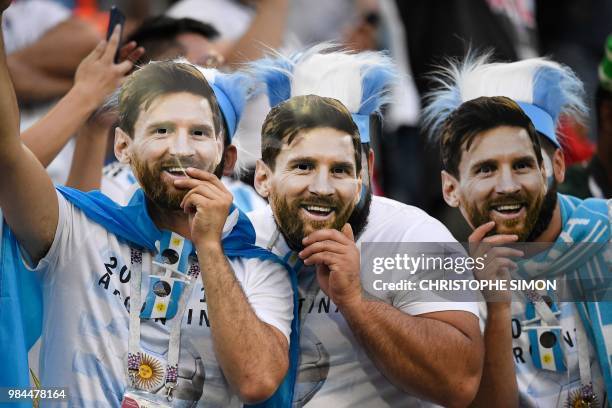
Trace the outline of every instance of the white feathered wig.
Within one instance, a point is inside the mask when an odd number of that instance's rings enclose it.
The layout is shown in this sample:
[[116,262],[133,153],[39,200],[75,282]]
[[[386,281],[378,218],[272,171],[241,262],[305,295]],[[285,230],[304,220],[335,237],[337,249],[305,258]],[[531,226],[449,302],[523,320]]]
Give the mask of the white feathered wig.
[[439,87],[426,96],[427,105],[423,112],[423,122],[432,139],[438,139],[442,127],[448,116],[464,102],[481,97],[504,96],[514,100],[531,120],[535,128],[557,147],[561,147],[555,129],[561,113],[573,115],[579,119],[586,113],[583,85],[570,68],[545,58],[535,58],[509,63],[490,63],[490,53],[479,56],[469,53],[463,62],[449,61],[448,65],[435,72],[431,77]]

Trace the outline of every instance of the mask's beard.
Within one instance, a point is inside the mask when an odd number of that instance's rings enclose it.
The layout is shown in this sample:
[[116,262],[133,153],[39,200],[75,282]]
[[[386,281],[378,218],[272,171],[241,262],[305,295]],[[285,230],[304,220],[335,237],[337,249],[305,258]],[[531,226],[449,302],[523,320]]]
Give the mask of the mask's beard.
[[521,192],[519,193],[507,194],[502,197],[482,203],[480,206],[476,203],[472,203],[469,199],[465,199],[466,204],[465,208],[468,218],[473,226],[477,227],[486,223],[492,220],[491,211],[496,207],[503,205],[521,203],[526,206],[526,216],[521,228],[520,225],[521,220],[515,219],[496,221],[496,225],[494,230],[490,231],[488,235],[505,234],[517,234],[519,242],[525,242],[538,220],[545,195],[539,195],[535,196]]
[[[132,162],[132,169],[142,188],[146,196],[153,204],[162,209],[170,211],[176,211],[180,210],[180,204],[188,190],[182,190],[174,189],[174,191],[161,181],[162,168],[176,166],[176,160],[168,160],[154,164],[152,169],[143,162],[135,158]],[[191,160],[185,158],[180,161],[186,167],[191,167]]]
[[[189,190],[180,190],[169,186],[161,180],[161,176],[164,169],[177,166],[178,162],[176,158],[170,157],[159,162],[150,167],[138,159],[134,158],[132,162],[132,169],[142,188],[146,196],[150,201],[163,210],[174,211],[181,210],[180,205],[183,199]],[[183,157],[179,159],[181,165],[186,169],[187,167],[200,168],[206,168],[202,164],[195,161],[190,157]],[[225,163],[225,149],[224,151],[221,160],[213,172],[219,179],[222,177]]]
[[552,219],[557,202],[557,181],[553,178],[553,182],[545,195],[538,219],[536,221],[526,241],[531,242],[540,236],[548,227]]
[[[345,225],[354,206],[352,203],[346,204],[334,198],[314,197],[307,199],[295,200],[291,203],[273,193],[270,197],[270,202],[276,222],[288,245],[292,250],[297,251],[303,249],[302,240],[309,234],[317,230],[324,229],[333,229],[340,230]],[[319,221],[302,219],[301,211],[304,204],[334,208],[335,214],[330,220]]]
[[357,240],[367,225],[369,216],[372,198],[372,191],[369,183],[362,186],[362,193],[359,201],[353,210],[347,222],[351,225],[355,239]]

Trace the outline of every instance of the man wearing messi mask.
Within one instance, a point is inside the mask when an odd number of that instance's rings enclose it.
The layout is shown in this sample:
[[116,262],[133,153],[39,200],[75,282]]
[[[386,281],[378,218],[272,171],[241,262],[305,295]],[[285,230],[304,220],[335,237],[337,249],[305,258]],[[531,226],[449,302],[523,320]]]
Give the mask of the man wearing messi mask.
[[[287,370],[293,303],[289,275],[276,256],[254,245],[254,231],[246,216],[233,206],[231,194],[212,172],[219,165],[224,145],[219,104],[229,103],[221,88],[214,91],[196,66],[168,61],[149,64],[127,78],[119,96],[120,127],[116,130],[115,153],[120,161],[129,163],[143,188],[136,192],[127,206],[120,206],[99,192],[84,193],[60,186],[55,189],[44,169],[19,139],[18,110],[0,38],[0,119],[4,125],[0,131],[1,161],[0,205],[4,216],[1,262],[3,306],[32,290],[31,302],[42,302],[45,311],[28,317],[41,320],[40,388],[67,387],[65,403],[72,406],[145,406],[239,406],[268,399],[277,389]],[[0,327],[0,345],[4,346],[32,335],[19,315],[8,320],[2,307],[2,321],[14,324]],[[24,384],[10,380],[14,367],[4,367],[0,384]],[[114,54],[108,49],[101,58],[112,60]],[[32,277],[40,284],[37,292]]]
[[[490,63],[487,56],[469,56],[463,63],[450,65],[437,76],[442,87],[430,95],[430,105],[426,107],[425,118],[435,139],[440,141],[443,168],[442,179],[444,200],[451,206],[457,207],[474,231],[470,237],[475,253],[488,256],[485,268],[474,275],[481,280],[535,279],[558,278],[578,279],[585,289],[589,283],[595,296],[606,292],[610,278],[610,230],[609,203],[599,199],[582,200],[556,193],[556,185],[563,180],[564,166],[562,153],[555,130],[559,115],[583,112],[582,85],[569,69],[547,59],[533,59],[512,63]],[[532,407],[607,406],[610,394],[610,360],[612,341],[609,336],[612,313],[609,301],[585,301],[565,302],[555,299],[556,293],[543,293],[527,290],[525,298],[518,300],[506,292],[486,293],[485,362],[482,381],[474,406],[527,406]],[[519,248],[511,246],[517,242],[532,243]]]
[[371,196],[371,189],[361,187],[368,183],[374,155],[363,144],[369,142],[369,115],[377,112],[384,101],[384,90],[394,78],[392,63],[381,53],[351,54],[319,46],[288,58],[280,56],[258,61],[251,66],[255,74],[266,86],[272,108],[262,127],[262,159],[256,164],[255,185],[259,193],[269,199],[270,208],[249,213],[257,234],[257,242],[287,260],[297,274],[299,290],[300,338],[300,360],[295,389],[294,406],[320,407],[337,406],[429,406],[435,404],[465,406],[472,400],[479,382],[483,352],[475,304],[426,300],[421,293],[395,290],[375,291],[366,282],[368,274],[360,270],[361,244],[367,242],[454,242],[452,236],[441,224],[418,209],[384,198]]

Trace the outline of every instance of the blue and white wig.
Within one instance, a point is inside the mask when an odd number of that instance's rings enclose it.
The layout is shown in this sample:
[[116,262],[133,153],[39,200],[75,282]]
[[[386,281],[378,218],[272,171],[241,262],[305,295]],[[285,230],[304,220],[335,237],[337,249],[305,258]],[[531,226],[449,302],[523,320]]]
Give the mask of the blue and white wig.
[[202,72],[213,91],[225,122],[230,142],[235,134],[243,111],[247,101],[253,94],[255,88],[254,81],[252,77],[242,72],[224,73],[216,69],[196,66]]
[[531,120],[535,128],[556,146],[561,147],[556,132],[556,126],[561,114],[568,114],[580,119],[586,112],[583,84],[570,68],[544,58],[535,58],[509,63],[490,63],[490,53],[479,56],[469,53],[463,62],[451,61],[448,67],[443,67],[431,76],[440,87],[426,96],[428,104],[423,112],[423,122],[433,140],[440,136],[442,126],[449,115],[463,103],[481,97],[504,96],[514,100]]
[[352,114],[354,120],[358,127],[362,143],[370,143],[369,123],[370,115],[379,113],[382,106],[390,101],[388,93],[391,84],[397,77],[396,67],[389,56],[381,52],[370,52],[352,53],[339,49],[335,44],[324,43],[312,47],[302,52],[287,56],[276,53],[272,56],[250,63],[250,71],[257,80],[265,84],[270,106],[273,107],[292,97],[312,94],[336,99],[343,103]]

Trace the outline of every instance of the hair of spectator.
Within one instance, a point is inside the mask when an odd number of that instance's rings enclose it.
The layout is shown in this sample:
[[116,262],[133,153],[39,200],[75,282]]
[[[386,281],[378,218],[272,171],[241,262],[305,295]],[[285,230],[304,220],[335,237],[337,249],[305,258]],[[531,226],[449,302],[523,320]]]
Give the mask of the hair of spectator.
[[163,15],[147,19],[126,39],[126,43],[132,41],[145,48],[145,53],[140,59],[141,62],[145,63],[158,58],[166,53],[169,49],[176,48],[180,50],[179,54],[185,53],[180,44],[176,39],[179,34],[192,33],[199,34],[205,38],[212,41],[219,37],[219,33],[212,25],[189,18],[174,18]]
[[353,120],[351,114],[345,106],[336,99],[314,95],[304,95],[291,98],[275,106],[267,115],[262,126],[262,160],[273,170],[275,165],[275,161],[284,143],[290,144],[299,132],[319,128],[329,127],[346,133],[352,136],[357,174],[361,171],[361,157],[362,153],[360,136],[357,126]]
[[131,74],[123,85],[118,98],[119,106],[119,127],[131,137],[133,138],[134,126],[141,110],[146,110],[156,98],[168,94],[184,92],[202,96],[208,100],[212,112],[214,129],[217,136],[223,136],[224,132],[222,125],[221,113],[214,93],[201,71],[193,65],[186,63],[179,63],[172,61],[161,61],[148,64]]
[[506,97],[498,96],[494,97],[481,97],[465,102],[449,115],[442,128],[440,143],[442,163],[445,170],[459,179],[459,166],[462,156],[463,150],[468,151],[477,135],[489,130],[502,126],[520,127],[526,130],[532,143],[538,164],[542,164],[541,146],[538,134],[529,118],[516,102]]

